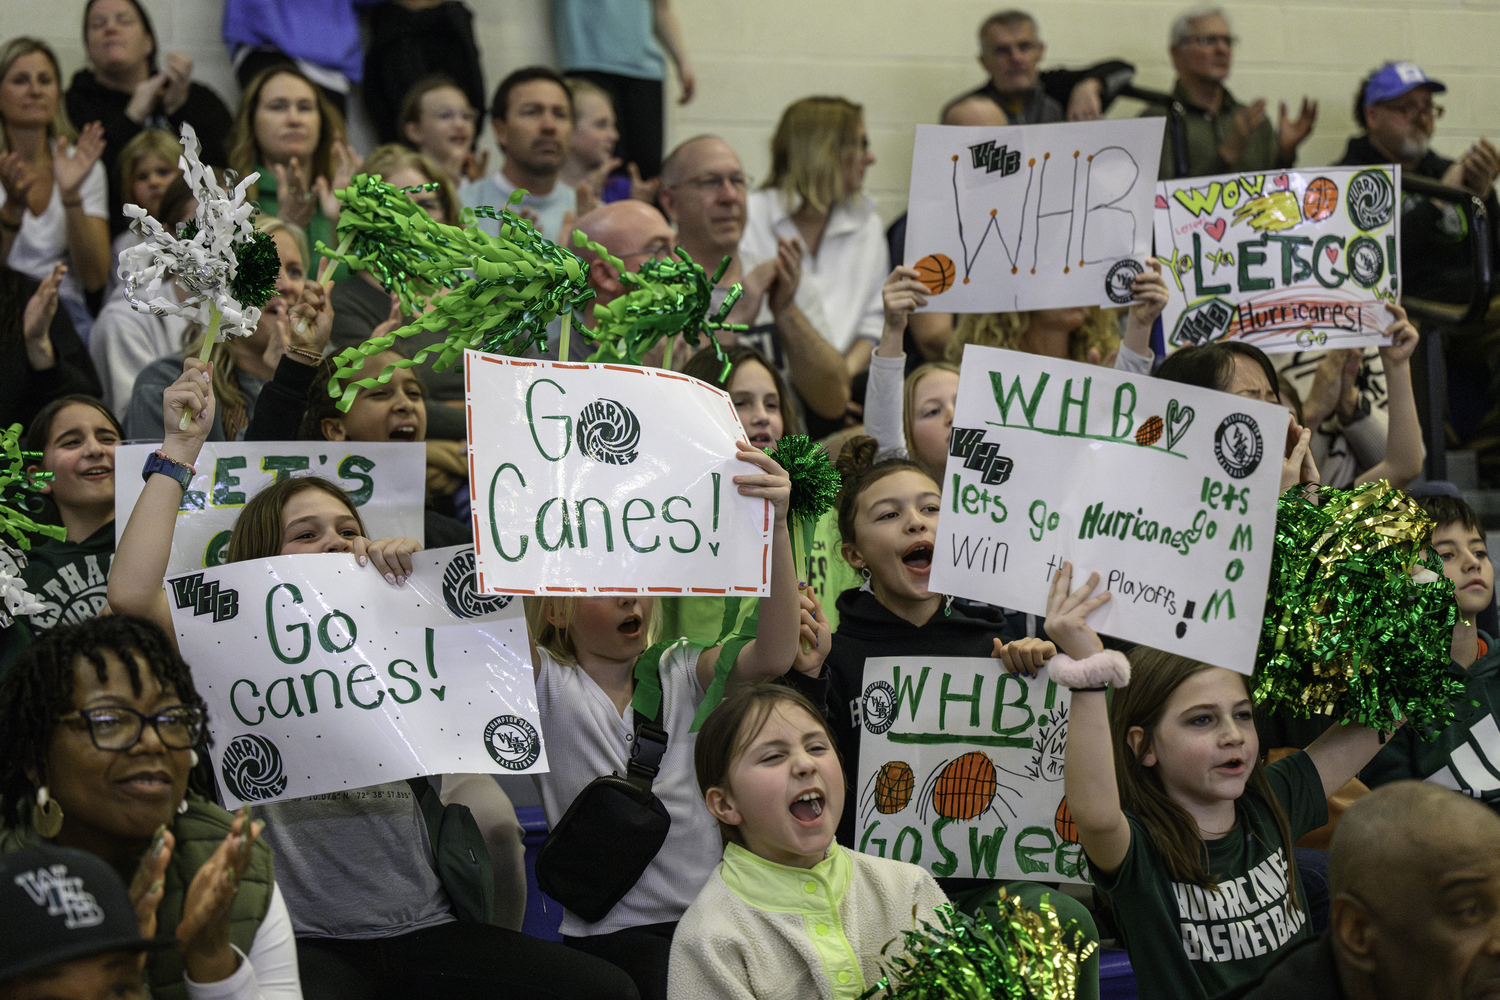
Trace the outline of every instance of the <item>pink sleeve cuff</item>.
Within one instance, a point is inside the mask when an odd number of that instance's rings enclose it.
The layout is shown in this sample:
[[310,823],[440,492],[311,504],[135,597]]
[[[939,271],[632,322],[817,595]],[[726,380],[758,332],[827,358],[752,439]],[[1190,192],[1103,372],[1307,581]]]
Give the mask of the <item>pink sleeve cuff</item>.
[[1121,688],[1128,686],[1130,677],[1129,662],[1123,653],[1113,650],[1105,650],[1080,660],[1075,660],[1064,654],[1058,654],[1048,661],[1049,676],[1060,685],[1072,689],[1100,688],[1109,685]]

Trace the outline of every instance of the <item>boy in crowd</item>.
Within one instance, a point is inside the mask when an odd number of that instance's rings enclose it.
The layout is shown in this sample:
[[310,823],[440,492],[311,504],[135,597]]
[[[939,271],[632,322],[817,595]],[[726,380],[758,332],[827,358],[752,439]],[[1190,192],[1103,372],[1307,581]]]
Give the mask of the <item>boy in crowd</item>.
[[1409,726],[1403,727],[1361,773],[1360,779],[1372,787],[1402,779],[1425,779],[1478,798],[1493,808],[1500,808],[1500,654],[1495,638],[1478,631],[1476,617],[1489,607],[1494,595],[1494,570],[1477,513],[1466,502],[1455,496],[1438,495],[1420,498],[1418,502],[1436,523],[1428,544],[1441,558],[1445,576],[1453,583],[1459,614],[1452,636],[1450,670],[1465,683],[1465,693],[1454,701],[1455,720],[1428,744]]

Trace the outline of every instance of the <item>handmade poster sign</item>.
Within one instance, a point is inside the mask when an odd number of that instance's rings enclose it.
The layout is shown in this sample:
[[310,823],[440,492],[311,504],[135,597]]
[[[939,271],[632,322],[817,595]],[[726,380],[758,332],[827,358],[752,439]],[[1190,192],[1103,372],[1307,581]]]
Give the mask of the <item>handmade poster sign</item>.
[[930,579],[932,590],[1043,615],[1052,574],[1065,560],[1073,564],[1075,586],[1097,571],[1101,586],[1115,595],[1088,619],[1097,631],[1249,674],[1253,667],[1266,594],[1288,417],[1285,408],[1224,393],[1080,363],[970,345],[964,355]]
[[1167,351],[1227,339],[1244,340],[1271,354],[1313,349],[1358,347],[1388,342],[1382,332],[1393,320],[1384,303],[1398,300],[1400,271],[1400,167],[1386,165],[1324,168],[1193,178],[1161,182],[1157,187],[1155,225],[1157,253],[1168,276],[1170,299],[1162,317]]
[[727,393],[670,370],[619,365],[538,361],[470,352],[465,355],[474,525],[480,589],[483,593],[608,595],[612,594],[765,596],[767,589],[772,509],[768,501],[740,496],[732,477],[760,473],[758,468],[736,458],[736,442],[747,439]]
[[[278,442],[205,442],[195,465],[197,473],[181,501],[167,572],[171,574],[223,565],[232,528],[246,502],[267,485],[292,476],[317,475],[343,488],[357,507],[370,538],[395,537],[424,537],[425,446],[420,443],[377,442],[282,441]],[[114,460],[118,471],[115,499],[116,523],[125,525],[145,484],[137,472],[157,447],[154,443],[118,446]]]
[[927,309],[957,313],[990,313],[1085,305],[1117,307],[1131,301],[1130,286],[1151,251],[1152,203],[1164,118],[1135,119],[993,128],[918,125],[913,155],[905,255],[932,292]]
[[475,586],[473,550],[464,546],[420,551],[413,556],[414,573],[402,588],[386,583],[376,571],[345,554],[294,555],[247,561],[167,579],[167,590],[184,660],[192,664],[198,691],[207,701],[213,738],[212,759],[229,807],[338,791],[422,775],[445,773],[529,773],[549,770],[540,729],[525,623],[519,599],[481,595]]
[[938,877],[1081,882],[1081,846],[1063,795],[1063,765],[1071,694],[1049,680],[1045,669],[1034,678],[1010,675],[996,658],[870,657],[865,664],[858,718],[864,729],[861,740],[857,795],[857,847],[862,852],[918,864]]

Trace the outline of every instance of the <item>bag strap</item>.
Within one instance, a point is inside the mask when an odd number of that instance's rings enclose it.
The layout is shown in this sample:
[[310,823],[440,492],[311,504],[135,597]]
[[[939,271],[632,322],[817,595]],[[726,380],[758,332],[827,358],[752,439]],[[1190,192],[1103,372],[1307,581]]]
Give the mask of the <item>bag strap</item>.
[[414,777],[407,780],[421,811],[428,833],[429,847],[435,859],[437,855],[439,834],[441,827],[443,806],[438,795],[427,777]]

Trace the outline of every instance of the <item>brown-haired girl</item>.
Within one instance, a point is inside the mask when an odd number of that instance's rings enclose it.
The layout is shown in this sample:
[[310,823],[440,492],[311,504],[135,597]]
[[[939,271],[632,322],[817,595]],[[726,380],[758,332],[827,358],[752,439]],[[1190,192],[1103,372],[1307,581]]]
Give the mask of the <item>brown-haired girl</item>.
[[784,686],[763,683],[731,695],[708,717],[694,752],[698,784],[724,842],[723,859],[682,920],[672,950],[668,1000],[718,1000],[725,997],[790,998],[858,995],[877,981],[888,943],[948,901],[932,877],[919,866],[846,850],[835,843],[835,829],[845,796],[845,783],[833,737],[820,713],[805,697]]
[[[865,587],[846,591],[838,598],[839,625],[824,669],[829,678],[828,711],[849,782],[857,775],[862,728],[851,713],[861,696],[866,658],[910,655],[972,657],[999,655],[1008,638],[1004,623],[971,616],[928,586],[941,498],[938,484],[921,466],[903,457],[875,462],[877,445],[873,438],[859,437],[847,443],[837,462],[844,483],[837,507],[844,559],[865,577]],[[1011,882],[1004,889],[1033,907],[1046,891],[1064,924],[1077,919],[1080,939],[1099,940],[1089,911],[1069,896],[1030,882]],[[939,884],[963,908],[969,911],[995,898],[999,885],[988,880],[945,878]],[[1098,997],[1098,958],[1093,956],[1079,969],[1078,996],[1084,1000]],[[856,845],[856,803],[848,798],[838,830],[838,842],[851,849]]]
[[[276,871],[297,938],[298,965],[307,996],[347,997],[428,996],[489,997],[508,987],[526,994],[610,998],[634,996],[628,980],[606,964],[564,951],[560,946],[489,924],[457,920],[436,869],[421,808],[408,781],[392,781],[375,787],[265,805],[266,839],[276,851]],[[183,489],[179,475],[192,466],[214,421],[215,395],[207,366],[192,356],[184,362],[182,376],[163,393],[163,447],[152,457],[151,472],[122,535],[108,596],[115,611],[149,617],[176,644],[168,599],[162,588]],[[392,586],[404,585],[420,542],[406,538],[368,539],[357,508],[338,486],[312,476],[274,483],[249,500],[235,524],[228,551],[229,562],[295,554],[352,553],[360,572],[377,571]]]
[[[1130,954],[1141,996],[1209,999],[1260,976],[1286,949],[1313,936],[1292,852],[1296,839],[1327,822],[1326,800],[1379,750],[1379,733],[1357,724],[1332,727],[1303,751],[1263,767],[1246,677],[1232,671],[1139,646],[1129,658],[1105,648],[1085,618],[1111,597],[1108,591],[1094,595],[1099,575],[1072,590],[1072,566],[1065,562],[1050,584],[1046,631],[1063,653],[1048,664],[1051,679],[1072,690],[1065,764],[1065,794],[1094,882],[1109,897]],[[1030,673],[1052,652],[1052,644],[1031,640],[1028,647],[1001,651],[1008,669]],[[1106,685],[1114,685],[1113,705],[1106,706]]]

